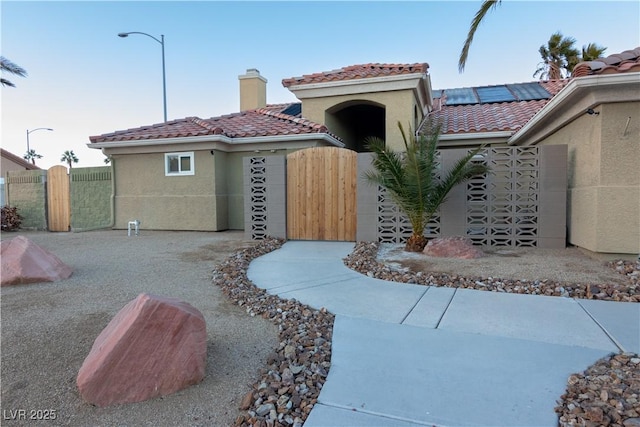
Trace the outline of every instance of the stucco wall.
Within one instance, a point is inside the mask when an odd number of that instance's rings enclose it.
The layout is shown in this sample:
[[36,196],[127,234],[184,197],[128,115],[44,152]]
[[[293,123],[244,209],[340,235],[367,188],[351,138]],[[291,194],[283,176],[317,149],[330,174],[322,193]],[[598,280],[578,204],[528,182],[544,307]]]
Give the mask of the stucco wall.
[[542,145],[565,144],[569,145],[568,212],[569,243],[595,252],[640,254],[640,169],[637,164],[640,157],[640,103],[627,102],[603,104],[598,107],[599,115],[582,115],[542,141]]
[[10,171],[25,170],[26,168],[22,165],[20,165],[14,162],[10,159],[4,157],[0,157],[0,174],[4,175],[5,173]]
[[[302,104],[302,116],[308,119],[316,122],[325,124],[327,120],[325,115],[325,111],[336,105],[352,101],[365,100],[374,102],[383,105],[385,109],[385,127],[386,141],[389,146],[399,150],[403,148],[402,138],[397,125],[399,120],[406,129],[409,125],[413,128],[415,127],[414,108],[417,104],[414,96],[412,90],[403,90],[401,91],[392,91],[373,93],[348,95],[332,96],[317,98],[306,98]],[[334,129],[329,126],[331,130],[338,133],[339,129]]]
[[194,151],[195,174],[184,176],[165,176],[164,153],[134,154],[113,154],[114,174],[116,178],[115,219],[115,228],[125,229],[129,221],[136,219],[141,220],[141,229],[188,230],[217,231],[226,229],[224,218],[218,218],[218,212],[216,208],[215,179],[215,156],[207,151]]

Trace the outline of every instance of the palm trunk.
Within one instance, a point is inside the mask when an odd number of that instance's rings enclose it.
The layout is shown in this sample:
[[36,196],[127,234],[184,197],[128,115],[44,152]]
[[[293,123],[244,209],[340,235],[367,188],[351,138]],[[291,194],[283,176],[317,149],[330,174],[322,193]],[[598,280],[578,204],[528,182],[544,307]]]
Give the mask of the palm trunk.
[[412,252],[423,252],[424,248],[428,242],[428,239],[423,235],[413,233],[409,238],[405,246],[405,251]]

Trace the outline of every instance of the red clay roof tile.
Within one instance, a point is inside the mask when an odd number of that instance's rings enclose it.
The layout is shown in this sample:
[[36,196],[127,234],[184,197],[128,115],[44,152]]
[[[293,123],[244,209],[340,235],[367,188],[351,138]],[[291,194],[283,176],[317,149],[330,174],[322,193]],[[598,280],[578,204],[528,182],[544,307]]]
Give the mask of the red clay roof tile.
[[345,67],[335,70],[305,75],[298,77],[294,77],[282,80],[283,87],[288,87],[295,85],[350,80],[406,74],[426,73],[429,67],[427,63],[401,64],[390,64],[368,63],[370,64],[354,65]]
[[[233,138],[300,134],[321,133],[329,134],[327,127],[309,120],[281,113],[285,109],[292,104],[278,104],[276,105],[269,105],[264,108],[252,110],[205,119],[194,117],[189,117],[164,123],[157,124],[90,137],[91,143],[104,142],[114,142],[155,139],[202,136],[207,135],[222,135]],[[340,138],[330,134],[335,138]]]
[[640,47],[608,56],[603,58],[599,58],[593,61],[581,62],[574,67],[572,74],[572,78],[582,77],[592,75],[603,75],[623,73],[634,72],[640,72]]

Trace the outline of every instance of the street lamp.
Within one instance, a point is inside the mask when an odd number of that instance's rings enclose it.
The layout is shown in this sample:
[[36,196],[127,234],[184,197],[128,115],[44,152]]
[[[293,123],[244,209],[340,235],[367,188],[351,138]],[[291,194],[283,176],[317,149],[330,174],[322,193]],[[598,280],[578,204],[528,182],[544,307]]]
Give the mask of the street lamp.
[[160,44],[162,49],[162,67],[163,89],[163,95],[164,117],[164,121],[167,122],[167,112],[166,89],[166,81],[165,64],[164,35],[162,35],[160,40],[153,36],[149,34],[142,32],[128,32],[124,33],[118,33],[118,37],[125,38],[132,34],[139,34],[144,35],[151,38]]
[[53,129],[49,128],[42,127],[38,128],[30,130],[27,129],[26,134],[27,149],[27,153],[29,153],[30,149],[29,141],[29,137],[30,133],[32,133],[36,131],[41,130],[53,131]]

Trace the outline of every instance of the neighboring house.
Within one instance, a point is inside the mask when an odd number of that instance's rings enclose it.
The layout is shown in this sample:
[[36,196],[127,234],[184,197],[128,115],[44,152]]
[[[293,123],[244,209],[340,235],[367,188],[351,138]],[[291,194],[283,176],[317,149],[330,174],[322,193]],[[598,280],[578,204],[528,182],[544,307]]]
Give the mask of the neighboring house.
[[[638,175],[640,104],[640,48],[616,62],[611,58],[609,67],[587,62],[575,68],[575,79],[432,91],[427,64],[363,64],[283,80],[282,84],[294,93],[301,103],[266,105],[266,80],[254,68],[239,76],[241,112],[207,119],[193,117],[91,137],[89,147],[100,149],[112,159],[115,183],[115,228],[125,228],[129,220],[140,219],[149,229],[192,230],[244,229],[243,156],[283,154],[306,147],[323,146],[345,147],[360,152],[366,150],[361,141],[367,136],[379,136],[396,149],[403,148],[396,122],[421,130],[432,119],[444,124],[440,147],[470,147],[482,144],[498,145],[569,144],[569,242],[593,251],[640,253],[640,179]],[[580,73],[599,73],[582,77]],[[589,109],[601,114],[586,114]],[[616,193],[615,200],[605,200]],[[611,175],[609,169],[619,170]]]
[[5,189],[5,181],[6,173],[11,171],[26,170],[36,170],[41,168],[8,151],[0,148],[0,206],[4,206],[6,198]]

